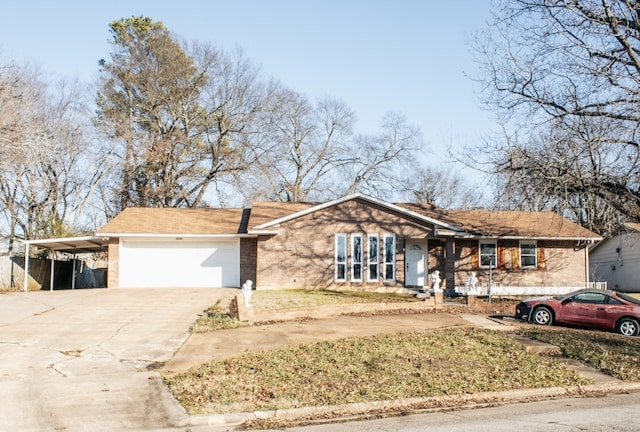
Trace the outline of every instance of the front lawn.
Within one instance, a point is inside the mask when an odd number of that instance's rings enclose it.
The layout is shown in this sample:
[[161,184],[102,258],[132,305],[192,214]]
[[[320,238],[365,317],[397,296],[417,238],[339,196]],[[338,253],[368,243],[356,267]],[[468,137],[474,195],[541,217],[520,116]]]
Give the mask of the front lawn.
[[534,327],[523,329],[520,333],[524,336],[552,344],[559,347],[565,357],[572,358],[612,376],[625,381],[640,381],[640,337],[626,337],[621,335],[599,331],[592,331],[569,329],[559,329]]
[[251,411],[417,397],[423,397],[518,389],[574,385],[590,383],[555,360],[526,352],[525,348],[506,334],[469,328],[439,330],[431,332],[351,338],[310,344],[302,344],[264,352],[250,353],[224,360],[214,361],[178,375],[164,378],[172,392],[190,414],[199,414]]

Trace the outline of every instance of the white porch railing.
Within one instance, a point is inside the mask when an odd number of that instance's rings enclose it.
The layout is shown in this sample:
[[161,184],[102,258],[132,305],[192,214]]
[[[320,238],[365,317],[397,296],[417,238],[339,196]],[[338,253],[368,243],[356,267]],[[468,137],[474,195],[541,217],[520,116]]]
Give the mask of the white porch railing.
[[[475,288],[475,294],[482,296],[552,296],[563,295],[578,290],[587,288],[592,289],[607,289],[607,282],[593,282],[585,283],[581,283],[551,286],[519,286],[505,285],[498,283],[492,283],[490,288],[488,284],[478,284]],[[468,285],[460,285],[455,287],[456,294],[461,295],[467,295],[469,291]]]

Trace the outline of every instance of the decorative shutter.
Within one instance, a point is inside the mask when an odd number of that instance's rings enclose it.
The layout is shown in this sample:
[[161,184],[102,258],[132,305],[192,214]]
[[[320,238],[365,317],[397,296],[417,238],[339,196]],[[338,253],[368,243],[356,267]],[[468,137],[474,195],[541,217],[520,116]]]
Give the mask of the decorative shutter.
[[541,241],[538,241],[537,245],[538,265],[538,269],[542,270],[546,268],[544,248]]
[[520,268],[520,255],[519,253],[520,249],[519,244],[514,244],[511,248],[511,255],[512,269],[516,269]]
[[477,270],[480,266],[479,255],[479,246],[476,244],[475,246],[471,246],[471,250],[472,268]]
[[496,246],[497,248],[497,261],[498,259],[497,266],[498,268],[502,268],[505,267],[505,262],[506,262],[505,258],[506,250],[507,248],[503,245],[499,245],[499,243],[498,242]]

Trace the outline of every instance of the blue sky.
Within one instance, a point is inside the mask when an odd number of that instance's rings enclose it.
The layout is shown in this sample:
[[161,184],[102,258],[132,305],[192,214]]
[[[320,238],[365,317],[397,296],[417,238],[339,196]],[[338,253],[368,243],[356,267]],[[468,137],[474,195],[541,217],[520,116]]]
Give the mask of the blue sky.
[[[0,63],[7,60],[28,61],[41,67],[42,71],[60,77],[76,78],[89,82],[97,75],[97,61],[110,55],[108,23],[121,18],[144,15],[162,23],[177,35],[188,41],[207,41],[229,50],[242,47],[247,58],[261,67],[263,73],[312,98],[330,95],[341,99],[357,113],[359,130],[366,133],[375,132],[382,117],[388,111],[401,112],[423,132],[426,145],[424,155],[429,164],[438,165],[446,162],[446,145],[476,144],[495,127],[490,114],[480,109],[471,81],[464,73],[474,73],[476,67],[467,43],[476,29],[482,28],[490,13],[490,2],[474,0],[443,1],[429,0],[184,0],[177,2],[139,0],[75,1],[25,0],[4,6],[0,20]],[[456,167],[464,177],[477,178],[468,170]]]

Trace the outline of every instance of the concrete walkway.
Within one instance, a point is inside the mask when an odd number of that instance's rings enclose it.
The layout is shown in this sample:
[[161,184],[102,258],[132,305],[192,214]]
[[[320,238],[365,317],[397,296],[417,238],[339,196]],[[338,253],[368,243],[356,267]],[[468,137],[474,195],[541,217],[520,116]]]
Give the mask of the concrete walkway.
[[447,313],[425,313],[427,314],[352,316],[339,316],[315,320],[283,322],[274,324],[244,327],[200,334],[192,334],[172,359],[164,365],[164,371],[169,374],[177,373],[212,360],[236,356],[248,351],[266,350],[298,343],[307,343],[351,337],[425,330],[446,327],[455,327],[468,326],[470,323],[456,315]]

